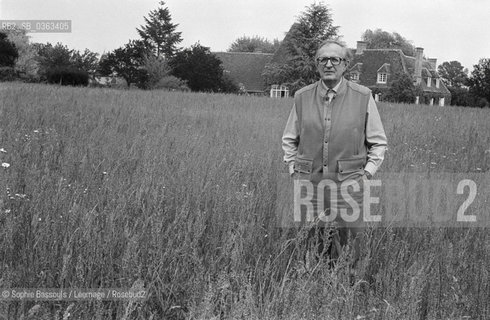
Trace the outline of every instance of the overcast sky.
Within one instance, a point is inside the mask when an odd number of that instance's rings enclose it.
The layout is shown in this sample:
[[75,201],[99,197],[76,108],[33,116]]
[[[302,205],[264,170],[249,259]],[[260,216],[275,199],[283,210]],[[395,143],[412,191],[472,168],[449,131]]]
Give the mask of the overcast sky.
[[[438,64],[446,61],[457,60],[470,69],[481,58],[490,58],[490,26],[488,22],[490,10],[490,0],[413,0],[409,1],[385,0],[330,0],[324,2],[330,7],[335,25],[340,26],[340,33],[347,44],[354,48],[364,30],[380,28],[386,31],[399,33],[416,46],[423,47],[425,56],[438,59]],[[34,42],[61,42],[71,48],[82,50],[86,48],[99,53],[112,50],[123,45],[130,39],[138,39],[135,28],[144,23],[143,17],[158,6],[158,0],[0,0],[0,19],[22,19],[26,20],[47,19],[72,20],[72,33],[31,34]],[[246,35],[250,36],[259,35],[271,40],[275,38],[281,39],[300,14],[314,0],[168,0],[164,2],[171,12],[173,22],[179,24],[178,31],[182,32],[183,41],[180,46],[188,47],[198,41],[203,45],[210,47],[212,51],[225,51],[236,38]]]

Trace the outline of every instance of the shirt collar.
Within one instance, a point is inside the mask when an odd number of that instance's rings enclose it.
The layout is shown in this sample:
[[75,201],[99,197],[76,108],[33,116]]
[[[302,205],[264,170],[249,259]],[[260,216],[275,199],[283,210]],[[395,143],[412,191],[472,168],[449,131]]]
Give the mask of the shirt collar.
[[328,88],[322,80],[320,80],[321,85],[320,86],[320,91],[322,96],[325,97],[329,91],[333,91],[336,95],[338,93],[341,86],[344,82],[345,81],[343,77],[342,77],[338,84],[333,88],[332,89]]

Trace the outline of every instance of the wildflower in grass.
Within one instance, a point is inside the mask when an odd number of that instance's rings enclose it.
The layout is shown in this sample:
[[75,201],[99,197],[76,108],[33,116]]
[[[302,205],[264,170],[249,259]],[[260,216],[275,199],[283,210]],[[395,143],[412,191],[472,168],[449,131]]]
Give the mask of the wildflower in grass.
[[3,212],[5,212],[5,214],[9,214],[11,211],[11,209],[7,209]]
[[39,133],[39,130],[35,130],[32,132],[36,133]]
[[4,168],[9,168],[10,166],[10,164],[9,163],[5,163],[5,162],[0,165]]
[[7,152],[4,148],[0,148],[0,152],[3,153],[7,153]]

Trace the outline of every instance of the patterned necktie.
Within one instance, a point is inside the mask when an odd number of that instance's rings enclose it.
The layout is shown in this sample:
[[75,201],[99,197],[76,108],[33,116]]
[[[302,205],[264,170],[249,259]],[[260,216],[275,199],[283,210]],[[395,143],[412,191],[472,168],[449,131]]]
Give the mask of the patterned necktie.
[[329,89],[326,96],[326,101],[327,99],[328,104],[330,104],[335,96],[335,91],[331,89]]

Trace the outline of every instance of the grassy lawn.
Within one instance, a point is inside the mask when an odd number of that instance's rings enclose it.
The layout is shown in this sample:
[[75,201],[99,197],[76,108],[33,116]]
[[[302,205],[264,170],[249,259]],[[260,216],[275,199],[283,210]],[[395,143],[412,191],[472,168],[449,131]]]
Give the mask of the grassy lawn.
[[[283,231],[277,228],[275,209],[278,202],[277,184],[286,169],[282,163],[281,135],[293,100],[225,95],[155,91],[123,91],[22,84],[0,84],[0,162],[5,164],[0,170],[0,288],[128,288],[142,286],[149,292],[144,301],[100,301],[16,302],[0,301],[0,319],[174,319],[490,319],[490,236],[487,228],[367,228],[362,247],[362,261],[352,280],[341,262],[333,271],[327,267],[328,261],[304,262],[307,229]],[[379,103],[379,109],[389,141],[389,149],[380,172],[407,175],[451,175],[475,180],[478,190],[477,198],[470,208],[477,215],[488,214],[490,154],[490,111],[483,109],[392,104]]]

